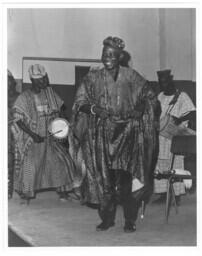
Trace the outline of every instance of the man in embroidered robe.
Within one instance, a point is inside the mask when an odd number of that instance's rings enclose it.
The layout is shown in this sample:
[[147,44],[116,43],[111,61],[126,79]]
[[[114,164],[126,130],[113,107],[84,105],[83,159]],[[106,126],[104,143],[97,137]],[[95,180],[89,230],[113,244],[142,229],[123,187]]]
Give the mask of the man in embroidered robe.
[[56,188],[61,197],[63,198],[63,191],[70,191],[79,185],[79,177],[75,171],[75,167],[72,159],[69,154],[68,150],[64,147],[62,143],[49,134],[48,128],[52,120],[60,116],[64,107],[63,101],[53,90],[49,85],[48,75],[47,74],[44,67],[38,64],[30,65],[29,73],[32,84],[31,89],[27,89],[19,96],[14,104],[13,109],[16,122],[12,128],[16,143],[16,159],[14,183],[14,188],[21,196],[23,198],[27,200],[34,197],[36,192],[41,189]]
[[[97,231],[106,230],[114,225],[117,201],[116,202],[117,194],[120,194],[123,207],[125,220],[124,232],[135,232],[135,225],[140,199],[144,193],[150,186],[151,164],[155,146],[156,132],[154,115],[157,99],[155,95],[144,78],[136,71],[128,67],[124,67],[120,65],[123,50],[125,45],[123,41],[116,37],[108,37],[103,42],[102,61],[105,67],[91,70],[83,80],[76,94],[75,102],[73,107],[72,126],[74,134],[71,137],[70,143],[73,153],[81,162],[84,172],[83,189],[85,202],[93,204],[97,204],[99,208],[98,212],[102,221],[97,227]],[[139,196],[135,197],[137,191]]]

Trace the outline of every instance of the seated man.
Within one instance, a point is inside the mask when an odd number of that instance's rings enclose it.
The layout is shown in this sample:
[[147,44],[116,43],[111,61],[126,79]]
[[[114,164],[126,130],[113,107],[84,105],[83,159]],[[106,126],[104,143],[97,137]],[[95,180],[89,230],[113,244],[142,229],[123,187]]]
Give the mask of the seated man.
[[[163,70],[157,72],[160,88],[161,93],[158,96],[161,106],[161,114],[160,118],[162,121],[166,114],[170,114],[174,118],[175,124],[179,125],[179,124],[183,123],[186,125],[188,124],[188,120],[192,118],[195,114],[195,107],[189,97],[185,92],[181,92],[175,88],[175,85],[173,81],[173,76],[170,74],[172,70]],[[171,155],[170,149],[172,140],[165,137],[160,134],[159,137],[159,152],[158,159],[156,167],[156,170],[161,172],[169,170]],[[154,201],[154,203],[160,203],[165,202],[166,198],[167,184],[167,180],[163,179],[159,180],[155,179],[154,182],[154,193],[160,193],[161,197]],[[176,197],[177,204],[181,203],[180,202],[180,195],[185,193],[185,187],[183,182],[174,182],[174,189]],[[174,169],[184,169],[184,156],[176,156],[174,163]]]

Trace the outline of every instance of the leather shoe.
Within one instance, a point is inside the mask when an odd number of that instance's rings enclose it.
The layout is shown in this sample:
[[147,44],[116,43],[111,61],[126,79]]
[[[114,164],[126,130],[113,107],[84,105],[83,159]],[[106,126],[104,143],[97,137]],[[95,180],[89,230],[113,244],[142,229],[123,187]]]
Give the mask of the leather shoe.
[[113,222],[109,223],[105,222],[103,222],[99,224],[96,228],[97,231],[104,231],[115,225],[115,223]]
[[136,231],[136,225],[131,223],[132,222],[125,222],[124,231],[126,233],[131,233]]

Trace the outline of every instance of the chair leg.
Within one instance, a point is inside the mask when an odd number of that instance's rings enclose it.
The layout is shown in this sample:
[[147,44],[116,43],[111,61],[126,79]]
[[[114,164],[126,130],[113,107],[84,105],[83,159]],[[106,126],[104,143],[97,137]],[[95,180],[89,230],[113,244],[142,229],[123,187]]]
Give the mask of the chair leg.
[[170,189],[171,183],[171,179],[170,178],[168,179],[167,188],[166,203],[166,209],[165,213],[166,217],[166,223],[168,223],[168,219],[170,207],[170,191],[171,187]]
[[175,208],[176,214],[178,214],[178,209],[176,201],[174,189],[172,181],[170,185],[171,189],[172,199],[173,199]]

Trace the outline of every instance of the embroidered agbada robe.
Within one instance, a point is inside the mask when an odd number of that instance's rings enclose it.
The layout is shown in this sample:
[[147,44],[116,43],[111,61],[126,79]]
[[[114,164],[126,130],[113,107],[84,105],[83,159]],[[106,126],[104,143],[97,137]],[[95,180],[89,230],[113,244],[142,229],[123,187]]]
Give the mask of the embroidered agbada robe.
[[[43,143],[35,143],[32,138],[15,124],[12,128],[16,143],[15,162],[14,189],[19,192],[33,197],[36,190],[47,188],[57,188],[62,187],[66,190],[71,190],[78,185],[78,181],[74,164],[67,150],[63,147],[59,141],[50,136],[45,139]],[[51,121],[59,115],[60,107],[62,106],[63,102],[57,94],[53,91],[51,87],[46,88],[48,89],[42,90],[39,94],[35,94],[30,90],[24,91],[17,99],[13,107],[14,113],[14,119],[21,120],[28,126],[29,129],[43,137],[49,136],[48,127]]]
[[13,182],[14,164],[14,157],[15,147],[15,143],[11,129],[11,125],[13,121],[13,113],[12,108],[15,101],[19,94],[17,92],[12,96],[11,97],[8,93],[8,179],[9,181],[8,186],[9,192],[11,192],[12,194],[13,188]]
[[[154,108],[157,99],[144,78],[139,75],[136,71],[130,68],[120,67],[116,82],[105,68],[99,69],[91,70],[84,79],[77,91],[73,108],[72,125],[73,134],[70,141],[72,153],[76,162],[81,161],[82,168],[84,173],[84,187],[85,201],[92,203],[99,204],[108,192],[110,187],[108,175],[110,169],[130,172],[133,178],[137,178],[141,182],[146,185],[148,181],[153,150],[155,146]],[[106,110],[111,113],[111,118],[102,120],[95,115],[80,112],[79,108],[85,104],[93,104]]]

